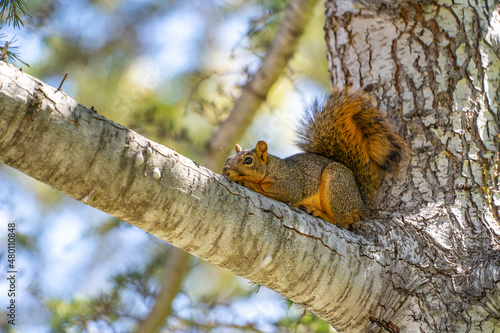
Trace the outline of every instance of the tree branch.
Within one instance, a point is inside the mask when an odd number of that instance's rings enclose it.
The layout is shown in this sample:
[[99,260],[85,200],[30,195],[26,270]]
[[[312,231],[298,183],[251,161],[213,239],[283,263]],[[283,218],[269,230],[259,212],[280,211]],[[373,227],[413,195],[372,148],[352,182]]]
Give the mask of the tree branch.
[[379,277],[384,267],[370,258],[376,249],[361,237],[232,183],[165,147],[148,140],[136,133],[101,116],[77,103],[66,95],[5,63],[0,63],[0,160],[74,198],[126,221],[192,254],[278,292],[341,328],[364,327],[369,324],[369,310],[376,302],[382,292],[387,292],[387,287]]
[[262,103],[266,100],[268,92],[272,86],[281,75],[298,44],[299,38],[303,33],[313,10],[318,0],[292,0],[287,7],[283,20],[279,29],[268,52],[264,58],[259,68],[250,80],[243,88],[240,96],[235,103],[228,118],[224,121],[216,133],[207,146],[207,156],[210,160],[209,169],[216,170],[221,166],[226,157],[225,151],[230,151],[237,140],[241,137],[255,115]]
[[140,323],[135,332],[142,333],[157,332],[171,312],[171,304],[177,295],[185,276],[187,269],[187,264],[189,261],[190,255],[182,250],[172,247],[167,258],[164,272],[163,273],[163,279],[161,282],[162,287],[157,297],[156,302],[152,310],[144,320]]

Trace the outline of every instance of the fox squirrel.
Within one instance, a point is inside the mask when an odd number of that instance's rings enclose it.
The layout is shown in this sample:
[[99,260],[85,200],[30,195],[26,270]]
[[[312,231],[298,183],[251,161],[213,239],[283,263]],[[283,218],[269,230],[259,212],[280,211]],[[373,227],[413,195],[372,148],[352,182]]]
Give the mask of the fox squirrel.
[[266,142],[258,141],[254,149],[242,151],[240,146],[236,144],[236,155],[229,157],[222,172],[225,177],[237,183],[274,199],[289,203],[325,220],[345,228],[367,214],[368,208],[374,201],[376,193],[385,173],[397,169],[407,150],[405,142],[394,132],[383,118],[379,110],[373,105],[369,96],[361,92],[351,92],[335,90],[322,101],[315,100],[310,111],[304,117],[297,131],[299,137],[297,143],[298,147],[304,152],[282,159],[269,154]]

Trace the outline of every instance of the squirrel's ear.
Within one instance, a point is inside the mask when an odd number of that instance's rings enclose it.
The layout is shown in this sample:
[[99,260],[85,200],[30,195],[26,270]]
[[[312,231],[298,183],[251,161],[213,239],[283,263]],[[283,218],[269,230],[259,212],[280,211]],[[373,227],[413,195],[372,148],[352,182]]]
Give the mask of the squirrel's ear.
[[265,163],[267,163],[267,153],[268,147],[266,142],[264,141],[258,141],[255,148],[256,153],[257,157]]
[[236,153],[238,153],[242,151],[242,149],[240,145],[238,143],[237,145],[236,143],[235,148]]

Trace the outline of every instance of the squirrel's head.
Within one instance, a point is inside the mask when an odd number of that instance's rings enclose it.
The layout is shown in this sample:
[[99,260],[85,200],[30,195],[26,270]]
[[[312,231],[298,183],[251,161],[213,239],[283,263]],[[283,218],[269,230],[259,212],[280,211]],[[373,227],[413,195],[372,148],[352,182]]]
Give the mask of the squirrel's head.
[[266,141],[258,141],[254,149],[243,150],[237,143],[236,146],[236,154],[228,158],[222,172],[222,175],[239,184],[245,186],[245,182],[259,183],[265,177],[269,157],[267,152],[268,148]]

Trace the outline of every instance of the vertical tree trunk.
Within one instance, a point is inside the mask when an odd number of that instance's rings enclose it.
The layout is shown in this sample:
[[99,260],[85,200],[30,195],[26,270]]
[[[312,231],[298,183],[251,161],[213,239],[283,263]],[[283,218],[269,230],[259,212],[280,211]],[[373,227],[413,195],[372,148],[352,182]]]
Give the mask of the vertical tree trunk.
[[[357,232],[364,235],[394,233],[397,238],[404,233],[411,236],[413,243],[406,238],[406,244],[383,244],[391,254],[392,283],[403,298],[399,305],[390,309],[374,309],[372,330],[415,332],[467,332],[500,331],[500,254],[499,129],[500,17],[498,1],[473,1],[465,2],[437,1],[388,3],[375,0],[367,7],[344,1],[327,1],[326,37],[332,85],[366,89],[373,94],[380,108],[387,113],[398,132],[405,138],[412,150],[411,162],[398,176],[387,180],[379,200],[381,209],[398,212],[397,223],[386,225],[363,225]],[[410,263],[415,269],[412,276],[406,275],[404,263]],[[391,302],[387,299],[379,301],[381,306]]]

